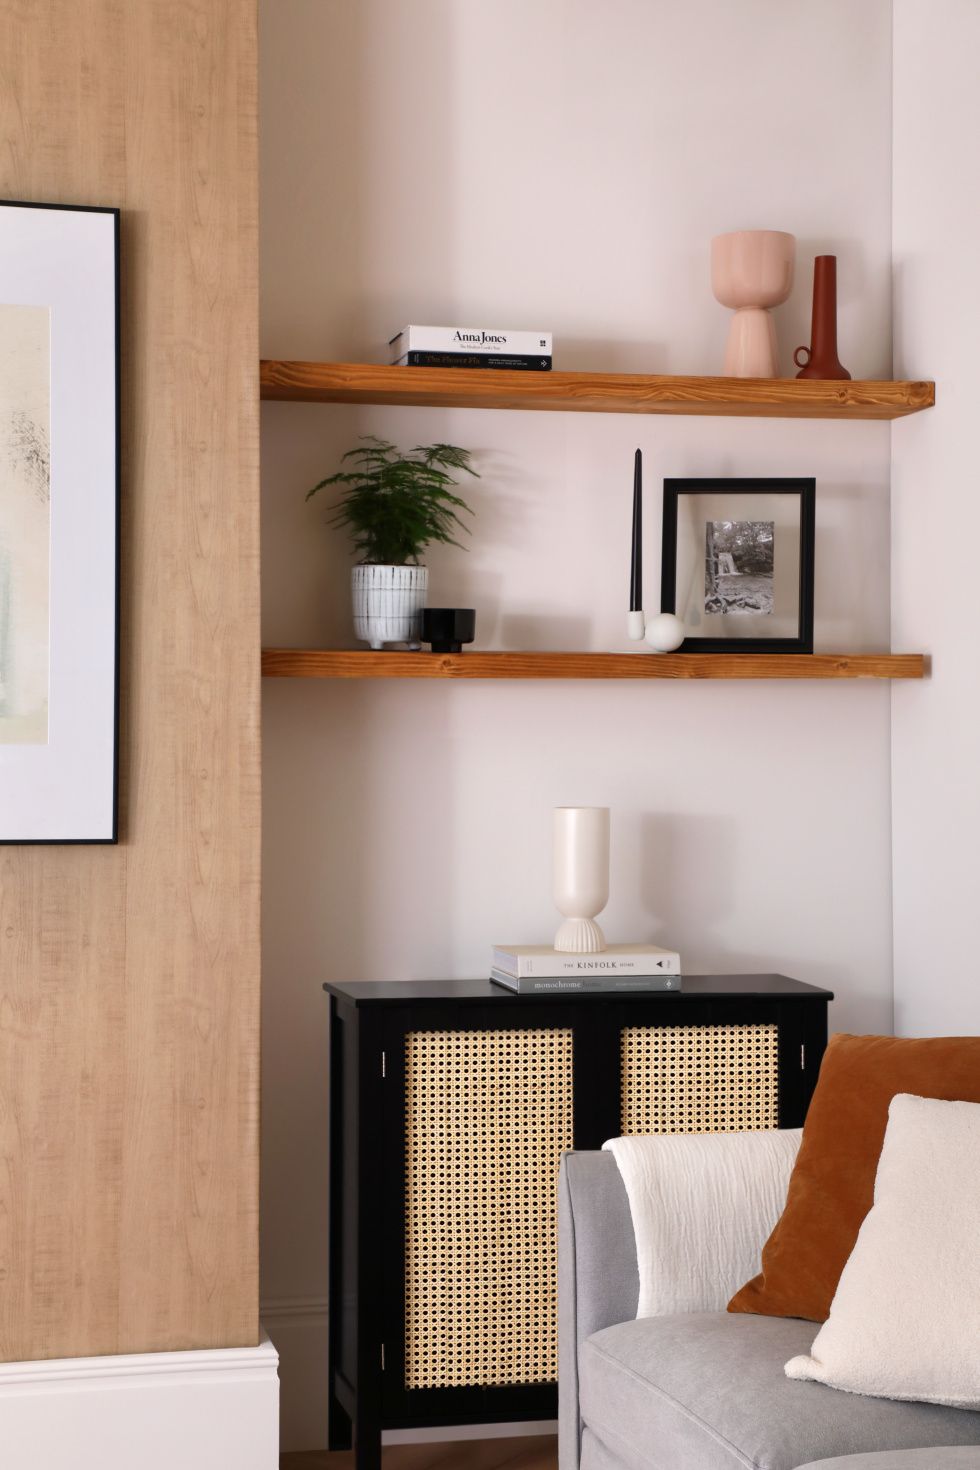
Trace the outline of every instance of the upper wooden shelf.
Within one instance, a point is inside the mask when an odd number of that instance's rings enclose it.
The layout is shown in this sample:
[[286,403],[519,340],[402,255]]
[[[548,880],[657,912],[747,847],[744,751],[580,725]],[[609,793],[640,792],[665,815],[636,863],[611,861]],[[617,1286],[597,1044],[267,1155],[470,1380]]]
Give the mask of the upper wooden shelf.
[[754,680],[763,679],[922,679],[925,673],[925,656],[917,654],[680,654],[540,652],[464,652],[460,654],[359,650],[263,649],[262,674],[270,677],[460,679],[702,679]]
[[881,420],[891,420],[935,405],[934,382],[770,379],[457,369],[267,360],[260,362],[261,398],[275,400],[554,411]]

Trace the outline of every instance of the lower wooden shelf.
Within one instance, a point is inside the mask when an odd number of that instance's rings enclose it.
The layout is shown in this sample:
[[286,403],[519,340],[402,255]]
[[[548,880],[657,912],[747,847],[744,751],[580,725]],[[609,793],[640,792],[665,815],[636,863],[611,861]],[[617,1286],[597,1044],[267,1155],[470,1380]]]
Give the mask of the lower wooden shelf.
[[926,657],[920,654],[681,654],[538,652],[466,652],[457,654],[366,650],[263,649],[262,672],[265,677],[460,679],[718,679],[741,680],[776,679],[922,679],[926,672]]

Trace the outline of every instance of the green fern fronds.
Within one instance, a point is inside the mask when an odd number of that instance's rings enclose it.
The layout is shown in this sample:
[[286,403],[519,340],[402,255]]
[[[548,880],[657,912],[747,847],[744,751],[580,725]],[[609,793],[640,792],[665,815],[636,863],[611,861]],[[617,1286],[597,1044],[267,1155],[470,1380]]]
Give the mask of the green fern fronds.
[[449,470],[461,471],[478,478],[470,463],[471,451],[447,444],[418,446],[403,456],[393,444],[373,436],[363,436],[361,444],[345,453],[341,463],[352,465],[319,482],[306,494],[307,501],[324,488],[340,485],[346,487],[330,524],[348,531],[360,563],[402,565],[416,563],[427,545],[434,542],[460,547],[454,533],[469,531],[458,512],[474,513],[451,488],[456,482]]

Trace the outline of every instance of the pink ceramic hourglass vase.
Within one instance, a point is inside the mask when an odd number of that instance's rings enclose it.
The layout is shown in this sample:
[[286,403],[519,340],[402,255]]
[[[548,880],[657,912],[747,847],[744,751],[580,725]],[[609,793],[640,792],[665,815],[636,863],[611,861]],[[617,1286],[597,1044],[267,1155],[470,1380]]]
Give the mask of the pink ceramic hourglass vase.
[[752,230],[733,232],[715,237],[711,242],[712,290],[720,303],[734,310],[723,369],[725,376],[770,378],[778,375],[775,332],[769,309],[784,302],[790,294],[793,282],[796,241],[793,235],[785,232]]

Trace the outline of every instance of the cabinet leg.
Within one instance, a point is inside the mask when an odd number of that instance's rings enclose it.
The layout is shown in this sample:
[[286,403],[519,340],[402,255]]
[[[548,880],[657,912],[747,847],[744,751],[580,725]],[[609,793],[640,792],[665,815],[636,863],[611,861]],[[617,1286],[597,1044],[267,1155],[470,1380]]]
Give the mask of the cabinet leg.
[[382,1461],[381,1438],[380,1428],[376,1425],[367,1426],[362,1422],[358,1422],[355,1427],[354,1440],[354,1454],[355,1470],[381,1470]]

